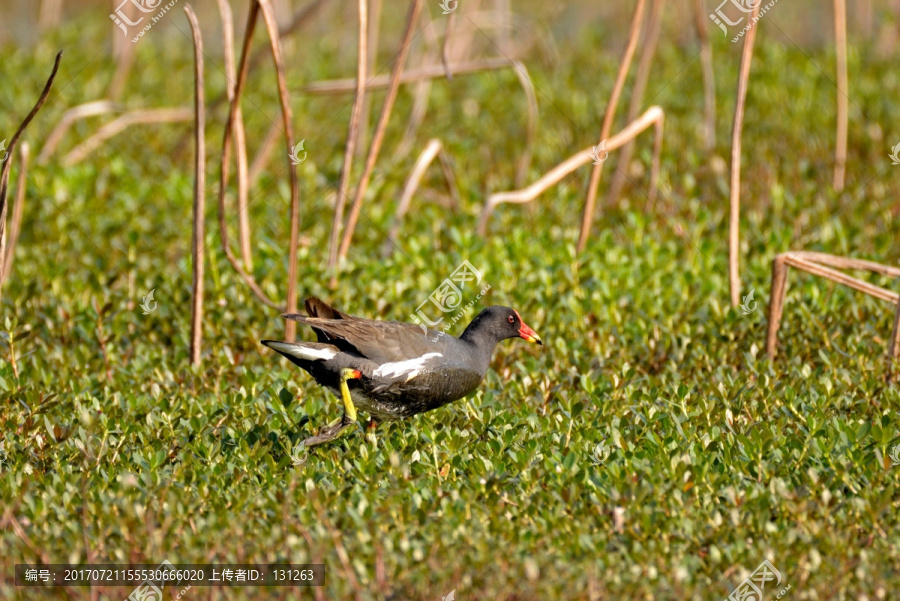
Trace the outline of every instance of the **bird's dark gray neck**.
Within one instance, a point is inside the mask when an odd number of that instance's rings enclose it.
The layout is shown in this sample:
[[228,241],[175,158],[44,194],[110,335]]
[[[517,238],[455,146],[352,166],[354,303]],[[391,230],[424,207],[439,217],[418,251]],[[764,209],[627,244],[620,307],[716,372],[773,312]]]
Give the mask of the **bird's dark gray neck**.
[[472,361],[480,366],[483,365],[485,370],[489,364],[495,347],[499,341],[489,332],[477,327],[477,323],[473,322],[463,333],[459,339],[470,347],[473,354]]

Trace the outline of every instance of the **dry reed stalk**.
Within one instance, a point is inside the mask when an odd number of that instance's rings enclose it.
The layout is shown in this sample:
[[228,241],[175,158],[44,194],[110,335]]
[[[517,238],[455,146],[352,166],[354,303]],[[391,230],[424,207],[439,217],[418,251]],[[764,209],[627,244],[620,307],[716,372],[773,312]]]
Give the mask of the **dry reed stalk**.
[[225,199],[229,174],[231,140],[235,125],[236,112],[248,74],[249,66],[248,62],[249,52],[260,8],[257,0],[252,0],[249,6],[249,11],[234,90],[234,96],[223,136],[218,197],[218,218],[220,235],[223,251],[228,261],[258,299],[266,305],[280,311],[284,311],[284,307],[280,306],[270,299],[261,288],[251,273],[244,270],[232,251],[228,238]]
[[848,122],[848,95],[847,46],[847,29],[846,0],[834,0],[837,85],[837,124],[833,188],[839,192],[843,190],[845,181],[847,154]]
[[[356,79],[338,79],[315,82],[300,89],[301,93],[316,95],[322,95],[343,94],[353,92]],[[514,63],[508,57],[497,57],[488,59],[452,64],[451,69],[455,75],[466,74],[507,67]],[[426,79],[433,79],[446,76],[443,66],[438,64],[407,71],[400,75],[399,84],[405,84]],[[372,91],[388,87],[391,82],[391,75],[374,76],[365,86],[366,91]]]
[[[375,64],[378,52],[382,5],[382,0],[370,0],[370,5],[368,9],[369,32],[368,39],[368,55],[367,70],[365,80],[369,80],[375,71]],[[360,125],[360,136],[356,148],[356,158],[361,158],[363,150],[368,142],[367,138],[369,128],[371,101],[371,95],[365,95],[363,101]]]
[[23,141],[20,148],[19,159],[19,170],[17,178],[16,192],[10,224],[8,242],[3,269],[0,273],[0,282],[7,280],[11,274],[17,242],[19,237],[23,217],[26,189],[30,147],[27,141]]
[[898,305],[895,314],[891,339],[888,356],[893,366],[893,361],[897,359],[900,354],[900,302]]
[[338,258],[338,250],[346,198],[348,194],[355,148],[359,134],[359,127],[366,86],[366,72],[368,45],[367,0],[358,0],[358,42],[357,75],[354,85],[355,93],[349,124],[344,156],[335,204],[330,241],[328,268],[333,271],[337,264]]
[[[894,292],[858,279],[831,268],[837,268],[869,271],[893,277],[900,277],[900,269],[868,261],[847,258],[817,252],[799,251],[792,253],[777,254],[773,262],[772,289],[770,301],[766,342],[766,352],[771,359],[776,356],[777,335],[780,328],[787,285],[787,277],[788,267],[793,267],[817,276],[822,277],[879,299],[897,305],[900,295]],[[897,336],[895,316],[895,328],[891,343],[890,357],[894,357],[897,346],[893,343]]]
[[[625,83],[635,51],[640,31],[646,0],[638,0],[631,23],[628,42],[619,69],[612,93],[609,100],[602,125],[598,144],[602,144],[609,137],[619,99]],[[598,189],[603,163],[595,164],[592,171],[582,218],[582,222],[577,249],[577,254],[583,252],[589,236],[594,213]]]
[[[415,24],[422,5],[422,0],[411,0],[407,20],[406,29],[396,56],[390,83],[379,120],[375,130],[362,175],[356,191],[341,242],[339,252],[339,260],[343,260],[347,254],[358,219],[366,190],[377,160],[400,84],[400,77],[409,49],[415,28]],[[333,274],[332,283],[336,279]]]
[[[4,162],[0,171],[0,274],[6,273],[6,227],[8,183],[12,161],[11,159]],[[14,134],[7,150],[8,154],[7,158],[13,156],[19,137],[40,109],[46,100],[58,70],[62,54],[61,50],[56,56],[52,71],[38,100]],[[3,279],[0,277],[0,299],[2,299],[2,287]]]
[[456,11],[453,11],[448,15],[445,30],[444,40],[442,45],[440,55],[441,61],[447,80],[452,80],[453,74],[450,64],[450,47],[456,19]]
[[[234,136],[236,151],[237,168],[236,172],[237,180],[238,236],[242,259],[246,270],[252,273],[253,267],[251,240],[251,229],[248,209],[250,180],[249,182],[245,131],[241,107],[237,107]],[[217,0],[223,26],[223,50],[227,82],[226,87],[226,96],[229,102],[233,102],[236,73],[234,50],[234,38],[233,15],[228,0]]]
[[42,0],[40,4],[38,24],[39,31],[46,32],[59,26],[62,19],[62,0]]
[[[641,53],[635,75],[626,120],[630,122],[637,118],[641,109],[660,35],[664,4],[664,0],[652,0],[644,28]],[[634,150],[634,142],[630,141],[620,149],[617,165],[610,184],[607,205],[615,205],[625,185]]]
[[91,136],[73,149],[60,160],[61,164],[65,167],[73,165],[83,160],[92,152],[98,148],[107,140],[122,132],[129,127],[140,124],[151,124],[181,122],[193,120],[193,110],[189,108],[161,108],[159,109],[139,109],[122,115],[102,127]]
[[444,152],[442,143],[438,138],[434,138],[429,141],[417,160],[404,185],[400,200],[395,211],[392,225],[382,251],[383,256],[389,255],[392,249],[396,244],[403,218],[408,210],[414,195],[429,165],[433,162],[435,158],[439,158],[443,172],[453,204],[458,207],[458,193],[453,174]]
[[58,146],[65,134],[75,121],[89,117],[105,114],[121,110],[121,105],[108,100],[90,102],[73,107],[67,110],[47,138],[37,158],[38,164],[44,165]]
[[729,242],[729,284],[732,307],[740,306],[740,284],[739,247],[740,227],[741,141],[747,91],[755,38],[758,25],[757,21],[762,2],[758,2],[752,12],[749,23],[753,25],[745,35],[742,54],[732,135],[730,195]]
[[705,113],[704,130],[706,149],[710,151],[714,150],[716,141],[716,108],[715,79],[712,49],[709,38],[707,19],[703,5],[703,0],[693,0],[695,27],[700,46],[700,54],[704,92],[704,101]]
[[[493,194],[489,197],[481,214],[477,228],[477,233],[483,237],[486,233],[488,219],[498,205],[505,203],[523,204],[532,201],[549,188],[577,169],[593,160],[594,147],[588,147],[559,164],[530,186],[521,190]],[[654,149],[654,159],[651,174],[650,192],[648,196],[651,202],[656,198],[664,120],[664,111],[658,106],[650,106],[643,115],[628,125],[618,134],[606,140],[605,148],[607,152],[615,150],[647,129],[652,125],[655,126],[656,141]]]
[[200,366],[202,351],[202,333],[204,285],[204,240],[205,230],[204,225],[205,203],[205,161],[206,155],[205,132],[204,69],[202,38],[200,28],[191,5],[186,4],[184,10],[190,25],[194,47],[195,111],[194,133],[195,137],[193,222],[192,245],[193,280],[192,301],[190,359],[193,366]]
[[[477,15],[481,8],[482,0],[469,0],[463,4],[463,8],[458,8],[451,15],[458,13],[460,14],[456,17],[462,21],[463,16],[472,26],[466,26],[466,22],[462,22],[463,27],[457,27],[455,20],[453,24],[453,34],[451,42],[448,43],[448,62],[451,66],[456,63],[466,60],[470,56],[471,51],[474,47],[474,41],[475,37],[478,33],[478,26],[473,22],[471,17]],[[456,70],[451,68],[452,73],[457,74]],[[517,58],[510,55],[507,55],[511,58]]]
[[[297,305],[297,285],[299,234],[299,183],[296,166],[290,158],[294,145],[294,139],[292,127],[292,118],[289,95],[286,82],[284,61],[281,49],[277,23],[269,0],[258,0],[269,35],[273,59],[275,66],[282,116],[282,122],[287,150],[286,154],[290,179],[290,225],[288,282],[286,298],[286,313],[296,313]],[[286,319],[285,336],[287,341],[293,341],[296,334],[296,322]]]

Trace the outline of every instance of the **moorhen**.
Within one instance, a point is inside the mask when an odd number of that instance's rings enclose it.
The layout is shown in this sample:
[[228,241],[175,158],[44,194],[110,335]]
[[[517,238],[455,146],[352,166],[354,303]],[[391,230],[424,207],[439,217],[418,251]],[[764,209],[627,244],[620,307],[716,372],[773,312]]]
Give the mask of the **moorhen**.
[[321,385],[340,395],[344,405],[343,417],[303,443],[308,447],[332,440],[356,422],[356,406],[372,415],[372,423],[400,419],[437,408],[462,398],[476,390],[486,374],[495,345],[502,340],[519,337],[533,343],[543,344],[538,335],[523,322],[517,311],[505,306],[490,306],[475,317],[459,338],[412,324],[372,320],[352,316],[337,310],[318,298],[312,297],[304,301],[308,316],[287,313],[282,317],[300,322],[311,327],[317,336],[318,342],[286,342],[267,340],[260,341],[309,373]]

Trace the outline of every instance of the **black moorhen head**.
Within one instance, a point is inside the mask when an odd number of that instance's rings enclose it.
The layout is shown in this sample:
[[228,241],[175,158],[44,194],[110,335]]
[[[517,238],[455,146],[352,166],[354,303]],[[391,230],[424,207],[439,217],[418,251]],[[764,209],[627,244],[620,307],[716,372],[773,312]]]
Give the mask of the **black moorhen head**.
[[356,406],[369,412],[375,422],[400,419],[437,408],[464,397],[477,389],[486,374],[496,343],[509,338],[522,338],[532,343],[543,344],[538,335],[524,323],[517,311],[509,307],[493,306],[482,311],[469,325],[459,338],[429,330],[423,333],[420,325],[370,320],[342,313],[317,298],[310,298],[304,301],[308,315],[288,314],[282,316],[309,325],[317,335],[318,342],[285,342],[262,340],[263,344],[275,350],[312,375],[319,384],[340,395],[345,405],[344,416],[319,434],[305,441],[307,447],[334,439],[356,421]]

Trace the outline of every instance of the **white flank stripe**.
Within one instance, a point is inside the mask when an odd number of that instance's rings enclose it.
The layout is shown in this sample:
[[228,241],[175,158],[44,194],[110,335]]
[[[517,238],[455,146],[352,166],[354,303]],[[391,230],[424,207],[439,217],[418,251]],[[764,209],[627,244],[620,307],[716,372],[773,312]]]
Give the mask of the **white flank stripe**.
[[442,353],[432,352],[413,359],[397,362],[385,363],[374,370],[374,375],[379,377],[394,378],[394,379],[406,376],[406,381],[410,380],[418,375],[428,360],[434,357],[442,357]]
[[302,359],[314,361],[315,360],[327,360],[332,358],[337,354],[336,350],[328,348],[306,347],[294,344],[281,342],[270,342],[269,346],[274,349],[283,353]]

